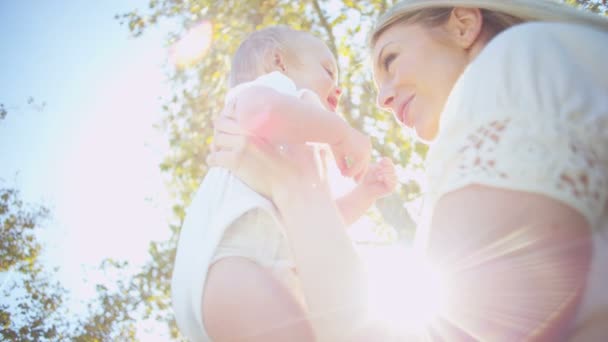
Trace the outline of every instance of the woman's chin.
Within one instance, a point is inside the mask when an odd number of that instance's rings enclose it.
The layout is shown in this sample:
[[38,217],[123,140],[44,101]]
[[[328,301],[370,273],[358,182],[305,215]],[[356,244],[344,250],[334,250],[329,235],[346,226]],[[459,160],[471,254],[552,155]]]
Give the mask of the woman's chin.
[[429,144],[435,139],[437,134],[437,130],[434,126],[432,127],[424,126],[422,127],[414,126],[413,131],[414,131],[417,138],[424,143]]

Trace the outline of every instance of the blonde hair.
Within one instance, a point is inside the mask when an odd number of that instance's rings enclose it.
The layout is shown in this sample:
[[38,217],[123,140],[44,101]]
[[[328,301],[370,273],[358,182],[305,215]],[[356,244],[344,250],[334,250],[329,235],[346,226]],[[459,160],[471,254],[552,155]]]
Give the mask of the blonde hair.
[[[428,27],[436,27],[446,23],[455,7],[439,7],[437,8],[428,8],[410,12],[400,13],[397,11],[387,13],[388,15],[381,17],[378,24],[370,36],[369,46],[373,47],[382,33],[383,33],[391,27],[395,25],[408,24],[421,24]],[[488,33],[490,38],[496,35],[506,29],[517,24],[525,22],[525,19],[499,12],[481,9],[483,21],[483,30]]]
[[229,78],[229,86],[233,87],[241,83],[255,80],[258,77],[274,70],[274,58],[276,52],[280,53],[285,60],[291,63],[299,63],[295,36],[305,34],[306,32],[294,30],[286,26],[279,25],[262,29],[252,33],[241,43],[233,57]]
[[375,26],[370,33],[368,41],[370,48],[374,46],[381,34],[394,25],[420,23],[429,27],[436,27],[446,22],[455,7],[479,8],[483,16],[483,28],[489,34],[490,38],[510,27],[524,22],[535,21],[569,22],[587,25],[604,30],[608,30],[608,20],[598,15],[579,10],[569,6],[548,0],[408,0],[404,0],[392,6],[390,10],[379,17]]

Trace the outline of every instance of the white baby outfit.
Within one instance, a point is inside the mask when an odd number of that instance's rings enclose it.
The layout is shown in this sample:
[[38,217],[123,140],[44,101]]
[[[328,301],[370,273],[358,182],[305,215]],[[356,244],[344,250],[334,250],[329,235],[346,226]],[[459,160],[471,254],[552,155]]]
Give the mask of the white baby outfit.
[[[180,235],[174,267],[171,290],[173,307],[177,323],[182,333],[192,341],[210,341],[205,329],[202,314],[202,298],[208,269],[214,262],[224,257],[237,256],[244,257],[272,270],[275,275],[289,288],[298,300],[303,301],[294,272],[294,263],[274,205],[267,199],[253,190],[225,168],[214,167],[209,170],[188,208]],[[319,100],[317,96],[309,90],[298,90],[292,80],[277,71],[262,76],[254,81],[241,84],[230,90],[224,102],[228,103],[244,89],[253,86],[266,86],[285,94],[300,97],[306,93],[314,95],[306,98]]]

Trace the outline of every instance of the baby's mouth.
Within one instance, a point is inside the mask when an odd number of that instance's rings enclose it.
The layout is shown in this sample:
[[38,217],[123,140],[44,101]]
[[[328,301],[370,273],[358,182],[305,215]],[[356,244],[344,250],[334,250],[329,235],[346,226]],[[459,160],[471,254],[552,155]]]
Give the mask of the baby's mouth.
[[335,112],[337,108],[338,104],[338,99],[334,96],[330,96],[327,98],[327,102],[330,109],[331,110]]

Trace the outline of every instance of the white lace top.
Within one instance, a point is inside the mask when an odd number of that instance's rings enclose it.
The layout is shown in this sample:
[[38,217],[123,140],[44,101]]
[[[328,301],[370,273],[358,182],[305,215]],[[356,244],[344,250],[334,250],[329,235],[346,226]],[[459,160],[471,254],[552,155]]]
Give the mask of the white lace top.
[[[608,180],[608,51],[608,33],[577,25],[552,23],[528,23],[511,28],[494,38],[468,67],[455,85],[442,114],[438,136],[431,146],[427,157],[431,208],[443,194],[470,184],[479,184],[508,189],[538,193],[563,202],[582,213],[594,229],[594,253],[590,279],[578,320],[582,320],[596,310],[608,310],[608,219],[607,210]],[[428,231],[421,233],[421,242],[427,241]]]

